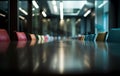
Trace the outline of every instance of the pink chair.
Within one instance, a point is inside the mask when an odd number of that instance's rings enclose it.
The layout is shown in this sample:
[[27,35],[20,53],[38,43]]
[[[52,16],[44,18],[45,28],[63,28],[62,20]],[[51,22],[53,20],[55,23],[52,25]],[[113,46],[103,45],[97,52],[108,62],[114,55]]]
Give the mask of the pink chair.
[[10,41],[10,38],[6,30],[4,29],[0,29],[0,42],[3,41],[8,41],[6,42]]
[[6,30],[4,29],[0,29],[0,53],[3,52],[1,53],[5,53],[7,50],[9,46],[10,40],[9,36]]
[[20,41],[27,41],[27,38],[24,32],[15,32],[17,37],[17,40]]

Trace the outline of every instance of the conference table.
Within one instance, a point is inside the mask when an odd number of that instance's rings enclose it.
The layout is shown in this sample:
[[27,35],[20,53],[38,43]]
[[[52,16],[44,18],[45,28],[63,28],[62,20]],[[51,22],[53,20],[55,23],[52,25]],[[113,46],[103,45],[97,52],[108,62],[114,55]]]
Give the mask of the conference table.
[[71,74],[94,74],[104,73],[119,72],[120,70],[120,43],[113,43],[103,42],[99,42],[93,41],[95,42],[85,41],[76,40],[68,39],[70,40],[65,39],[67,40],[59,40],[47,42],[35,41],[18,41],[4,42],[0,42],[0,73],[9,74],[15,74],[13,73],[22,74],[30,74],[34,75],[39,74],[58,74],[62,75]]

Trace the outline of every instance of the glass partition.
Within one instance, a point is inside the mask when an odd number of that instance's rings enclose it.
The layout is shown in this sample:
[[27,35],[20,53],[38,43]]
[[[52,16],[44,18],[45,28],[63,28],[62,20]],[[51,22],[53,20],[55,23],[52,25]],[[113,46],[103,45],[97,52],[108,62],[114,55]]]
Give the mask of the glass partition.
[[0,1],[0,29],[3,28],[1,29],[6,29],[8,32],[8,0],[4,0],[6,1]]
[[36,0],[32,0],[32,25],[33,29],[32,27],[33,33],[34,33],[38,34],[40,31],[40,23],[39,25],[40,21],[40,7],[37,1]]
[[95,19],[95,23],[96,27],[95,25],[96,33],[103,32],[108,32],[108,29],[109,25],[108,27],[109,20],[108,19],[109,11],[108,7],[109,3],[109,0],[96,0],[95,3],[95,12],[96,14]]
[[19,13],[18,17],[19,15],[19,31],[22,31],[27,32],[27,23],[28,9],[28,1],[19,1],[19,5],[18,3],[19,7],[18,5]]

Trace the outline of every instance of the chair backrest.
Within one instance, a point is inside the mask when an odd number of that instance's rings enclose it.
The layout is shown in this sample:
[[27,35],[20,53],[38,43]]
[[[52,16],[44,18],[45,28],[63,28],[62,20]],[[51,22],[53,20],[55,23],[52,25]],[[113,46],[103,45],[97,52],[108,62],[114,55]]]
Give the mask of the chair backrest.
[[0,29],[0,42],[3,41],[10,41],[10,38],[6,30],[4,29]]
[[27,38],[24,32],[15,32],[17,37],[17,40],[20,41],[27,41]]
[[111,42],[120,43],[120,28],[114,28],[110,30],[108,35],[107,42]]
[[94,41],[95,39],[96,34],[90,34],[88,38],[89,38],[89,41]]
[[97,41],[105,41],[107,33],[108,32],[104,32],[102,33],[98,33],[96,40]]
[[34,46],[36,42],[36,38],[35,34],[30,34],[31,39],[30,46]]
[[89,35],[85,35],[85,36],[84,40],[87,41],[89,40]]
[[36,40],[36,38],[35,34],[30,34],[31,40]]

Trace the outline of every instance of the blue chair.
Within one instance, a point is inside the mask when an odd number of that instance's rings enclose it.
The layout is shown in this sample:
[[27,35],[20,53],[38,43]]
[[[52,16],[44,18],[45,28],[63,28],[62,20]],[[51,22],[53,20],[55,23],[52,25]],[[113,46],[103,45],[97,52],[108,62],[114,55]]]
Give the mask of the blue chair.
[[94,41],[95,40],[95,36],[97,35],[93,34],[90,34],[89,37],[89,41]]

